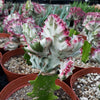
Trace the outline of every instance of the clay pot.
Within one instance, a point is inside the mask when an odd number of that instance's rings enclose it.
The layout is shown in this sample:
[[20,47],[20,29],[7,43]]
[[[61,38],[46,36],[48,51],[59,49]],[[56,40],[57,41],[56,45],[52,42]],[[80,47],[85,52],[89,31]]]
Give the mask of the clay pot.
[[[17,79],[11,82],[6,86],[5,87],[1,92],[0,95],[0,100],[5,100],[9,97],[16,91],[22,88],[27,85],[29,85],[28,81],[30,80],[34,80],[35,79],[37,75],[35,75],[31,74],[31,75],[24,76]],[[58,85],[73,99],[71,100],[76,100],[76,96],[72,91],[70,87],[63,82],[58,79],[55,81],[56,85]]]
[[[70,80],[70,85],[72,89],[73,87],[73,86],[76,80],[81,77],[89,73],[96,73],[100,74],[100,68],[94,68],[90,67],[92,68],[85,68],[73,74]],[[79,100],[78,96],[77,99],[78,100]],[[74,91],[74,93],[75,93],[75,92]]]
[[[9,82],[19,77],[24,76],[27,74],[19,74],[8,71],[4,66],[5,62],[9,60],[12,56],[23,55],[24,55],[25,52],[24,51],[22,48],[18,48],[15,50],[9,51],[4,54],[1,61],[1,65],[3,70],[7,76],[7,78]],[[35,73],[34,72],[34,74],[35,74]]]
[[[0,38],[9,38],[10,36],[10,34],[4,33],[0,33]],[[2,48],[0,48],[0,53],[1,51],[3,55],[6,51]]]

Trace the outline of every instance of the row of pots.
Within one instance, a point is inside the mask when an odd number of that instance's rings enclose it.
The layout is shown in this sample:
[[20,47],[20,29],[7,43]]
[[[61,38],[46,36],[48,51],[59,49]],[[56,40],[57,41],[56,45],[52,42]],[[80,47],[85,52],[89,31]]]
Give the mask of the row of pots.
[[[11,51],[6,52],[2,57],[2,53],[0,53],[0,59],[1,65],[4,71],[7,76],[7,78],[10,83],[1,91],[0,96],[0,100],[4,100],[9,97],[12,93],[23,87],[24,87],[24,86],[29,84],[28,82],[29,80],[33,80],[35,79],[37,75],[36,73],[27,75],[23,74],[19,74],[13,73],[7,70],[4,66],[5,62],[9,60],[12,56],[22,55],[24,54],[24,50],[22,48],[18,48],[18,49]],[[70,89],[68,85],[72,86],[70,87],[73,88],[73,85],[77,79],[78,78],[83,76],[89,73],[98,73],[99,75],[100,71],[100,68],[86,68],[84,69],[79,67],[75,67],[75,70],[73,72],[74,74],[67,79],[66,78],[65,82],[59,81],[61,80],[56,80],[56,84],[62,87],[66,92],[72,99],[73,100],[77,100],[78,98],[75,94],[75,92],[71,89]],[[64,83],[66,82],[67,84]]]

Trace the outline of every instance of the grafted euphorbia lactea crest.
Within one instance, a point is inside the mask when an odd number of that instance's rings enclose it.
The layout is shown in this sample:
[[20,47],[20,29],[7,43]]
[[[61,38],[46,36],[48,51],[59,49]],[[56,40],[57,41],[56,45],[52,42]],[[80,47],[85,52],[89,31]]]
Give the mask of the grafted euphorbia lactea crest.
[[5,44],[4,49],[7,50],[11,51],[12,50],[16,50],[14,49],[18,48],[19,44],[20,46],[20,42],[19,38],[18,38],[14,36],[10,36],[9,39],[10,41]]
[[[81,38],[76,36],[71,37],[67,36],[69,35],[69,32],[67,28],[66,24],[59,16],[52,14],[51,15],[50,14],[45,22],[44,22],[45,24],[41,33],[41,37],[40,39],[38,38],[33,39],[25,48],[27,52],[30,56],[30,60],[32,64],[32,68],[37,69],[37,72],[39,72],[39,74],[37,78],[33,81],[31,82],[34,87],[33,86],[33,90],[30,94],[29,92],[28,95],[33,97],[38,97],[38,99],[36,100],[45,100],[45,98],[49,98],[51,100],[55,100],[58,98],[54,96],[54,91],[58,89],[56,85],[55,86],[55,81],[58,77],[57,71],[58,72],[59,70],[59,76],[61,79],[66,78],[70,75],[71,75],[72,71],[74,68],[73,62],[71,59],[71,57],[69,58],[70,60],[67,59],[70,55],[73,56],[73,53],[80,49],[80,46],[81,48],[83,42]],[[50,81],[50,85],[52,85],[53,86],[48,86],[48,85]],[[41,85],[41,83],[42,83],[44,84]],[[39,89],[39,90],[37,89],[38,87]],[[42,91],[42,95],[41,93]],[[35,96],[34,94],[35,92]],[[39,82],[40,80],[40,83]],[[35,87],[37,88],[34,88]],[[51,95],[48,95],[49,94]],[[41,99],[42,98],[44,99]]]
[[59,57],[64,57],[62,58],[68,57],[75,54],[76,52],[77,51],[81,48],[83,44],[83,40],[78,36],[69,37],[69,32],[67,28],[66,24],[62,19],[61,20],[59,16],[51,14],[45,22],[45,24],[43,28],[43,32],[40,34],[44,37],[48,37],[51,38],[52,42],[52,46],[51,47],[52,51],[53,51],[57,50],[56,51],[59,55]]
[[[97,34],[100,34],[100,21],[92,21],[88,22],[85,26],[85,27],[88,31],[90,33],[87,34],[87,38],[90,43],[92,40],[95,41],[100,38],[100,37],[96,38],[96,37],[100,35]],[[98,42],[99,42],[99,41],[98,40]]]
[[[81,23],[82,23],[85,16],[85,13],[81,8],[77,7],[71,7],[69,13],[66,18],[67,20],[74,21],[74,23],[73,27],[76,29],[81,28],[82,30],[82,26]],[[80,30],[79,29],[79,31],[80,31]]]
[[89,43],[93,43],[91,44],[97,48],[100,47],[100,38],[99,40],[100,36],[99,33],[100,35],[100,13],[98,12],[89,12],[91,13],[87,13],[87,15],[85,19],[84,20],[83,24],[84,28],[83,31],[87,37],[87,41],[88,39]]
[[[13,37],[14,39],[16,35],[16,38],[19,38],[16,40],[19,40],[19,43],[14,41],[12,41],[8,42],[4,48],[7,49],[8,47],[9,51],[11,46],[11,51],[14,47],[14,49],[20,45],[20,44],[25,45],[26,45],[26,39],[23,33],[23,26],[22,28],[23,24],[27,23],[26,24],[30,25],[30,27],[34,27],[32,25],[36,26],[35,23],[34,19],[30,17],[28,18],[26,18],[22,16],[18,13],[14,13],[12,14],[7,16],[4,20],[4,27],[6,31],[7,29],[7,32],[11,34]],[[38,29],[39,31],[39,28]]]
[[30,1],[32,0],[27,0],[26,4],[23,5],[22,10],[23,13],[21,14],[25,17],[28,17],[33,15],[34,14],[38,14],[45,13],[45,8],[41,5],[37,3],[33,2]]
[[[70,56],[73,56],[75,52],[79,50],[82,46],[83,44],[83,40],[78,36],[69,37],[69,32],[67,28],[66,24],[59,16],[52,14],[51,15],[50,14],[45,22],[45,26],[44,24],[43,31],[41,33],[41,39],[37,38],[38,39],[33,39],[33,41],[26,47],[25,48],[30,54],[31,52],[31,57],[32,67],[40,70],[41,73],[52,73],[52,71],[55,72],[58,70],[60,70],[61,73],[63,68],[64,70],[65,68],[65,62],[66,64],[67,66],[67,61],[66,58]],[[72,71],[74,67],[73,68],[73,64],[71,64],[69,68],[68,65],[66,68],[68,67],[68,73],[64,74],[63,76],[68,77]]]
[[100,21],[100,12],[88,12],[85,17],[84,22],[83,20],[83,25],[84,27],[87,23],[88,25],[88,22],[93,21]]

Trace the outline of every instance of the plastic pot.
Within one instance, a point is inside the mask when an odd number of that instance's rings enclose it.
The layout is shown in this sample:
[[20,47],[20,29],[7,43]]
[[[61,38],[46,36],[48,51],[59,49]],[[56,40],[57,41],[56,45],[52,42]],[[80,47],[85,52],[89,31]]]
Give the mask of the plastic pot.
[[0,51],[0,65],[1,65],[2,53]]
[[0,92],[8,83],[8,81],[6,76],[2,69],[1,65],[2,53],[0,51]]
[[[73,87],[73,86],[76,80],[81,77],[89,73],[96,73],[100,74],[100,68],[94,68],[90,67],[92,68],[85,68],[73,74],[70,80],[70,85],[72,89]],[[78,100],[79,100],[78,96],[77,99]],[[74,91],[74,93],[75,93],[75,92]]]
[[[22,48],[18,48],[15,50],[9,51],[4,54],[1,61],[1,65],[3,70],[7,76],[7,78],[9,82],[19,77],[24,76],[27,74],[19,74],[8,71],[4,66],[5,62],[9,60],[11,57],[19,55],[24,55],[25,52],[24,51]],[[36,74],[35,72],[34,75]]]
[[[9,38],[10,34],[4,33],[0,33],[0,38]],[[2,48],[0,48],[0,53],[1,51],[3,55],[6,51]]]
[[[5,87],[1,92],[0,95],[0,100],[5,100],[9,98],[7,97],[9,97],[16,91],[22,88],[27,85],[29,85],[28,81],[30,80],[34,80],[35,79],[37,75],[35,75],[31,74],[31,75],[24,76],[17,79],[11,82],[6,86]],[[76,100],[76,96],[73,92],[70,87],[63,82],[58,79],[55,81],[56,85],[58,85],[73,99],[71,100]]]
[[[85,68],[74,66],[76,68],[73,70],[73,74],[76,73],[76,72],[81,70]],[[70,80],[72,76],[71,74],[67,79],[64,80],[65,83],[70,86]]]

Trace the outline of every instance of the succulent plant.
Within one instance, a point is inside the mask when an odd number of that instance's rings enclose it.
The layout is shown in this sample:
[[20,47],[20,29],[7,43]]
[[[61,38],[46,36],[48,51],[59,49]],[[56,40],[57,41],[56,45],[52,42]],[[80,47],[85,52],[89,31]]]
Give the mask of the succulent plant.
[[[7,44],[5,47],[7,50],[7,46],[9,49],[10,47],[11,46],[11,50],[14,46],[14,49],[20,45],[22,43],[24,43],[25,46],[26,42],[26,39],[23,33],[23,26],[22,28],[23,24],[27,23],[29,27],[30,25],[31,29],[33,26],[32,25],[36,26],[35,23],[35,21],[31,18],[25,18],[18,13],[14,13],[9,15],[4,19],[4,29],[8,31],[7,32],[11,34],[13,37],[14,39],[15,37],[16,35],[16,37],[19,41],[19,43],[17,42],[16,44],[15,41],[11,41],[8,43]],[[14,44],[12,47],[13,42]],[[11,45],[9,44],[11,43]],[[39,31],[39,28],[38,29]]]
[[[52,94],[52,96],[48,96],[48,94],[45,94],[44,98],[43,95],[41,95],[41,91],[42,93],[45,93],[45,90],[46,88],[43,88],[43,86],[42,85],[38,84],[38,81],[41,82],[42,80],[41,80],[41,77],[42,79],[45,80],[44,84],[46,87],[49,87],[47,86],[47,82],[46,81],[48,81],[49,78],[50,78],[50,81],[53,81],[51,82],[52,85],[57,77],[58,75],[57,75],[58,70],[60,72],[59,77],[62,79],[62,78],[65,78],[66,77],[67,78],[68,76],[71,75],[72,71],[74,69],[73,62],[72,60],[69,60],[67,58],[72,57],[74,54],[75,53],[80,50],[79,49],[82,47],[83,44],[83,40],[79,36],[75,36],[73,35],[73,37],[69,37],[69,31],[66,24],[62,19],[60,19],[60,17],[58,15],[52,14],[48,16],[48,18],[46,19],[46,21],[44,22],[45,24],[44,27],[43,27],[40,35],[41,35],[41,38],[38,37],[38,34],[36,34],[37,33],[36,30],[35,31],[32,28],[30,28],[30,26],[27,25],[28,27],[24,26],[24,25],[26,25],[26,24],[23,25],[24,30],[27,30],[25,32],[30,32],[31,33],[31,35],[28,35],[25,33],[25,35],[27,35],[27,38],[29,38],[30,39],[30,37],[32,38],[33,37],[33,40],[29,42],[28,42],[27,47],[24,47],[24,49],[26,50],[26,52],[30,57],[28,59],[30,58],[30,61],[32,65],[32,68],[34,68],[34,69],[38,69],[39,74],[38,77],[35,79],[35,81],[30,81],[31,84],[35,86],[33,89],[33,91],[31,93],[28,93],[28,95],[34,98],[34,97],[38,97],[38,99],[37,100],[40,100],[40,98],[43,98],[44,99],[47,96],[47,98],[50,98],[50,100],[54,100],[55,99],[55,96]],[[36,90],[37,86],[41,88],[43,88],[44,91],[41,90],[39,90],[40,92],[39,92]],[[54,85],[55,89],[58,89],[58,88],[56,88],[56,85]],[[52,87],[48,89],[51,90],[52,89]],[[54,92],[54,89],[53,89],[52,93]],[[38,84],[36,87],[35,84]],[[50,78],[51,76],[52,78]],[[35,93],[35,95],[33,95]]]
[[[26,47],[25,48],[27,51],[31,53],[31,59],[32,67],[35,68],[39,67],[40,72],[45,72],[43,73],[49,72],[53,70],[59,66],[60,66],[61,61],[63,63],[64,63],[63,59],[66,59],[68,57],[73,56],[75,52],[79,50],[82,46],[83,44],[83,40],[77,36],[69,37],[69,32],[66,26],[66,24],[62,19],[61,20],[59,16],[52,14],[49,16],[48,17],[46,21],[45,22],[45,26],[44,24],[43,31],[41,33],[41,39],[37,38],[37,40],[35,37],[35,40],[33,35],[33,41]],[[62,63],[61,65],[63,65]],[[59,67],[58,68],[59,70]]]
[[83,24],[84,28],[83,29],[83,33],[86,33],[84,35],[88,36],[87,37],[88,42],[92,44],[93,46],[97,48],[100,47],[100,38],[99,40],[100,35],[99,37],[100,31],[100,13],[94,12],[89,12],[91,13],[87,13],[87,15],[85,19],[84,20]]
[[96,49],[95,49],[93,56],[92,54],[92,59],[100,64],[100,48]]
[[69,31],[67,27],[65,22],[56,15],[51,14],[45,22],[45,24],[43,28],[43,32],[40,34],[44,37],[49,37],[51,38],[53,42],[52,44],[52,48],[54,49],[53,51],[57,50],[56,51],[59,55],[59,57],[68,57],[72,55],[77,51],[79,50],[79,49],[83,44],[83,40],[81,39],[78,38],[80,37],[73,35],[73,37],[69,37]]
[[22,7],[22,15],[25,17],[33,17],[39,14],[44,13],[45,13],[45,8],[39,4],[34,2],[31,2],[31,0],[27,0],[26,5],[25,3]]
[[83,25],[84,27],[87,23],[88,25],[88,22],[93,21],[100,21],[100,13],[98,12],[88,12],[86,15],[85,19],[84,17]]
[[41,31],[41,28],[34,23],[35,24],[28,22],[27,22],[22,25],[23,31],[24,34],[28,43],[34,39],[42,37],[41,36],[39,32]]
[[79,29],[79,27],[82,31],[82,23],[85,16],[85,13],[81,8],[77,7],[71,7],[69,13],[66,18],[67,18],[67,20],[71,21],[69,22],[74,21],[74,26],[73,24],[74,29],[80,30]]

